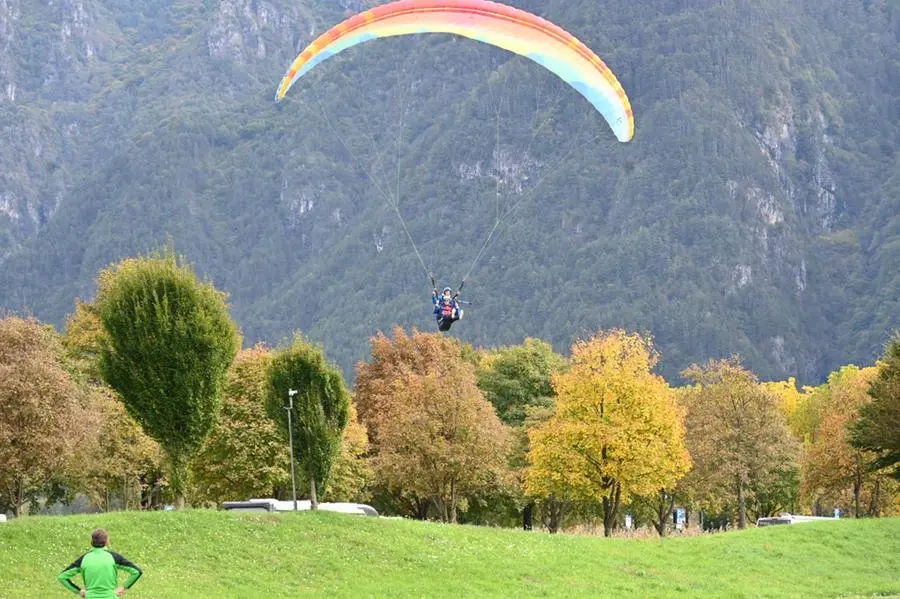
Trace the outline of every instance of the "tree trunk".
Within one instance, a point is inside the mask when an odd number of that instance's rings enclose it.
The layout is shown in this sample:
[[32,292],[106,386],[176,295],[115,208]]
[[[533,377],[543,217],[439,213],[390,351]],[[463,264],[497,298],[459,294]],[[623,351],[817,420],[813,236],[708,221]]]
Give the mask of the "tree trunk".
[[617,482],[613,484],[613,491],[611,497],[603,497],[604,523],[604,536],[609,538],[615,527],[621,493],[621,485]]
[[523,530],[528,531],[533,530],[533,513],[535,505],[535,501],[531,501],[524,507],[523,512]]
[[862,481],[861,467],[857,461],[855,472],[853,488],[854,500],[854,518],[860,518],[860,500]]
[[739,529],[745,529],[747,524],[746,500],[744,492],[744,485],[740,476],[737,476],[737,490],[739,514],[738,515],[738,525]]
[[875,475],[874,488],[872,494],[871,504],[869,512],[871,517],[880,517],[880,476]]
[[665,508],[666,503],[664,491],[659,491],[659,498],[657,502],[657,509],[656,518],[653,524],[659,536],[664,537],[666,532],[667,516]]
[[416,518],[420,520],[427,520],[428,516],[429,503],[430,503],[428,499],[420,499],[416,501]]
[[450,486],[451,493],[450,502],[450,522],[454,524],[458,523],[457,522],[457,489],[456,491],[455,481],[451,481]]
[[664,489],[659,491],[659,496],[657,504],[657,510],[656,519],[653,524],[660,537],[666,536],[668,520],[674,507],[675,499],[675,494],[668,494]]
[[553,534],[557,533],[561,525],[563,516],[563,506],[562,502],[558,501],[553,497],[550,497],[546,503],[546,510],[547,514],[546,525],[549,533]]
[[170,456],[172,472],[172,479],[171,484],[175,499],[175,509],[180,510],[184,509],[185,505],[184,486],[186,478],[186,472],[187,468],[186,461],[180,456]]
[[15,485],[13,507],[13,515],[17,518],[22,515],[22,508],[24,504],[24,490],[25,484],[23,478],[19,477]]
[[431,503],[434,507],[437,513],[437,517],[441,520],[439,521],[446,523],[448,520],[448,514],[447,505],[442,497],[435,496],[431,499]]
[[318,503],[315,476],[310,475],[310,492],[311,510],[318,510]]

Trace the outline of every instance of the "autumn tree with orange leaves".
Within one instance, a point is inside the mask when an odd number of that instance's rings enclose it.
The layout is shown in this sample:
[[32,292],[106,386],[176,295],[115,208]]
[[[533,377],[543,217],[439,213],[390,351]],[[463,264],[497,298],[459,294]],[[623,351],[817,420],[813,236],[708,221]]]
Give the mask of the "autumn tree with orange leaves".
[[673,485],[690,468],[690,459],[684,445],[682,415],[676,403],[675,394],[662,377],[651,372],[659,359],[648,338],[620,330],[599,333],[590,339],[573,344],[570,369],[553,377],[553,385],[557,395],[555,413],[545,425],[530,432],[530,468],[526,476],[526,492],[537,497],[561,497],[602,503],[605,536],[609,536],[614,528],[621,503],[633,496],[649,496]]
[[829,512],[835,507],[856,517],[866,515],[877,516],[890,511],[897,488],[896,482],[884,472],[871,468],[876,454],[851,446],[851,430],[859,418],[859,410],[871,402],[871,397],[868,393],[871,384],[878,376],[878,367],[859,368],[850,364],[831,374],[826,384],[811,390],[803,399],[802,409],[809,414],[807,421],[813,424],[807,432],[802,461],[802,496],[815,512]]
[[76,451],[80,442],[96,430],[96,424],[82,406],[83,393],[62,363],[62,349],[57,335],[50,327],[30,318],[8,317],[0,320],[0,514],[10,509],[17,517],[24,508],[28,494],[54,477],[61,474]]
[[461,359],[459,345],[443,336],[414,332],[410,336],[397,327],[393,340],[381,334],[371,339],[372,355],[370,362],[358,364],[354,395],[361,421],[368,427],[371,443],[372,464],[376,483],[401,500],[419,517],[426,517],[430,507],[442,521],[456,522],[458,513],[466,509],[468,498],[483,489],[499,486],[507,475],[506,457],[510,447],[509,433],[476,385],[474,366]]

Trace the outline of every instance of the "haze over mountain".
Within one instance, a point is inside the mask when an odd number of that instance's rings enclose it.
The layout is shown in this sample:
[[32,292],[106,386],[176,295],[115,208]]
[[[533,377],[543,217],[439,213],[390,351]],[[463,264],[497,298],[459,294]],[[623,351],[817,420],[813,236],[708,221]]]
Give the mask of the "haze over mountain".
[[622,145],[583,97],[540,66],[500,49],[443,34],[371,41],[324,62],[295,86],[281,105],[272,101],[276,85],[298,50],[330,26],[371,3],[359,0],[0,0],[0,309],[25,310],[61,327],[76,298],[92,299],[97,270],[123,257],[158,248],[170,234],[176,249],[227,293],[247,345],[261,339],[274,344],[298,329],[320,342],[350,377],[354,362],[367,356],[369,335],[398,325],[431,329],[430,283],[387,197],[393,197],[428,266],[444,284],[458,285],[501,214],[510,209],[466,282],[466,296],[474,302],[452,333],[476,345],[510,344],[535,335],[564,351],[574,338],[599,328],[619,327],[651,332],[662,354],[662,372],[671,378],[692,362],[738,353],[761,377],[817,382],[845,362],[872,363],[900,320],[900,5],[889,0],[760,0],[751,4],[705,0],[517,0],[510,3],[559,23],[596,51],[619,77],[635,109],[636,138]]

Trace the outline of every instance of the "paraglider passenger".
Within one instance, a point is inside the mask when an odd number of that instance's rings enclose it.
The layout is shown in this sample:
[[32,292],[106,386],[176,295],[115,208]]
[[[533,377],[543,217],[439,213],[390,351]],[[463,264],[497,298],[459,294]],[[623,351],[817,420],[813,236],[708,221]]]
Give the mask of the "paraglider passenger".
[[436,287],[433,291],[433,297],[432,299],[434,307],[433,311],[440,331],[444,332],[449,331],[453,323],[463,317],[463,310],[460,308],[456,297],[452,295],[452,291],[450,287],[445,287],[439,297]]

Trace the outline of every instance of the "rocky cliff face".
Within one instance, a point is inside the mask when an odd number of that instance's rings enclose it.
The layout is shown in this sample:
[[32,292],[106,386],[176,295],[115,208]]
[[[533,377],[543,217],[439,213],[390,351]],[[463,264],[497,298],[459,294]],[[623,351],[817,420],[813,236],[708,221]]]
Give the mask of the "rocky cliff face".
[[15,102],[17,88],[16,77],[16,71],[14,61],[14,50],[21,11],[18,0],[0,0],[0,100],[8,102]]
[[274,50],[277,56],[284,56],[283,48],[297,48],[301,41],[314,35],[315,28],[309,15],[300,4],[267,2],[254,0],[220,0],[214,13],[212,25],[207,35],[208,50],[211,57],[220,60],[227,59],[241,65],[267,58]]

